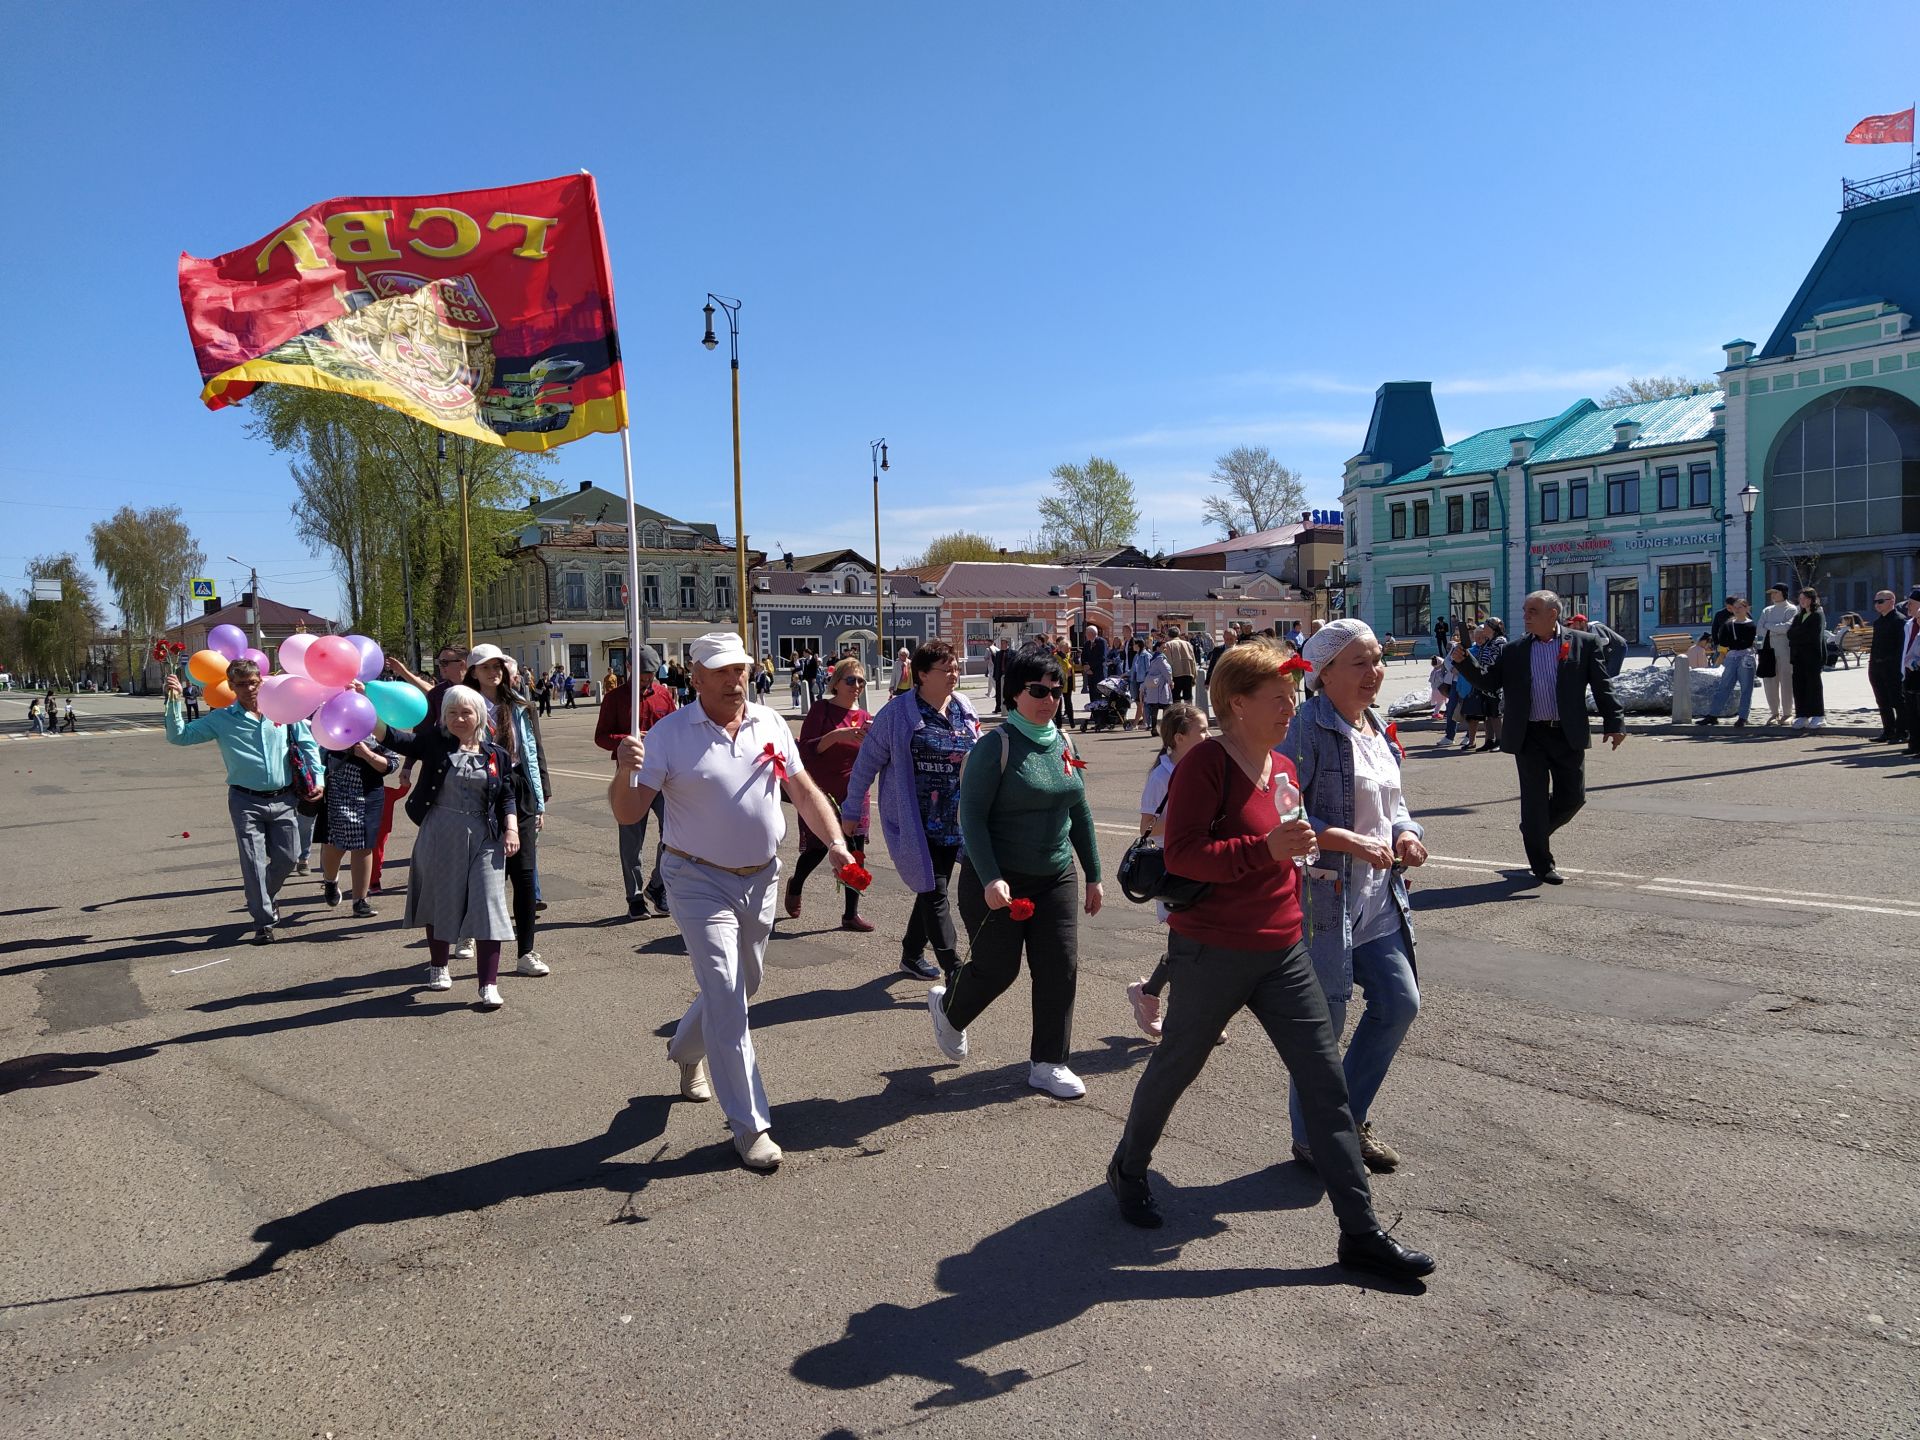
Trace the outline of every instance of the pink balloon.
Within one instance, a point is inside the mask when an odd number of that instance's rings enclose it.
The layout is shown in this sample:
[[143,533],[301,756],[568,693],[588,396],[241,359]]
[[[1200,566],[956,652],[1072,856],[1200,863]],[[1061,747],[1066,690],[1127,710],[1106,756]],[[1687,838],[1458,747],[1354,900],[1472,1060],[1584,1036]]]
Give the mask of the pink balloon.
[[231,624],[221,624],[212,628],[208,635],[207,647],[225,656],[229,661],[240,658],[248,645],[248,638],[242,629]]
[[325,702],[315,716],[313,729],[316,740],[322,747],[337,751],[346,750],[366,739],[373,733],[377,718],[374,708],[364,695],[351,691],[340,691]]
[[250,647],[244,650],[238,658],[244,660],[250,661],[258,666],[263,676],[269,673],[270,669],[268,658],[260,649]]
[[304,633],[297,633],[290,636],[279,645],[277,653],[278,662],[283,670],[292,675],[305,676],[304,657],[317,637]]
[[273,677],[263,683],[259,700],[260,712],[269,719],[281,724],[289,724],[308,718],[324,701],[337,692],[335,688],[321,685],[303,676],[287,674]]
[[330,688],[342,688],[356,679],[361,663],[361,654],[345,636],[324,636],[314,641],[308,648],[303,658],[307,678]]
[[356,677],[363,682],[370,682],[380,679],[385,667],[385,655],[380,645],[369,637],[355,634],[347,637],[359,652],[360,662]]

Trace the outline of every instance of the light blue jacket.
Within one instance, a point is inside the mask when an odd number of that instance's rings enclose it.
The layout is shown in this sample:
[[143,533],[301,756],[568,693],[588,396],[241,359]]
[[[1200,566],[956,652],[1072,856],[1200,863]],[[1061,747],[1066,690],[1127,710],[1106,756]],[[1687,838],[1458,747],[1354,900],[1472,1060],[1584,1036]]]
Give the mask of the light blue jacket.
[[[1342,730],[1336,710],[1324,694],[1315,693],[1298,709],[1278,750],[1295,764],[1308,820],[1317,835],[1330,827],[1350,829],[1353,823],[1354,758],[1352,742]],[[1324,853],[1308,872],[1309,949],[1324,986],[1332,977],[1343,976],[1351,990],[1353,916],[1350,912],[1352,866],[1365,862],[1347,853]],[[1414,935],[1409,898],[1403,874],[1396,870],[1391,876],[1391,892],[1400,914],[1410,962],[1414,952]],[[1402,796],[1392,822],[1393,844],[1405,833],[1424,840],[1424,829],[1412,819]],[[1385,722],[1376,711],[1371,715],[1378,731],[1385,734]]]
[[[920,811],[913,766],[912,743],[914,734],[925,726],[916,690],[908,690],[888,700],[876,713],[857,754],[840,814],[844,826],[859,823],[867,792],[877,777],[879,784],[878,820],[890,859],[903,880],[915,894],[934,890],[933,863]],[[963,710],[962,729],[978,742],[981,722],[968,701],[956,693],[953,698]]]

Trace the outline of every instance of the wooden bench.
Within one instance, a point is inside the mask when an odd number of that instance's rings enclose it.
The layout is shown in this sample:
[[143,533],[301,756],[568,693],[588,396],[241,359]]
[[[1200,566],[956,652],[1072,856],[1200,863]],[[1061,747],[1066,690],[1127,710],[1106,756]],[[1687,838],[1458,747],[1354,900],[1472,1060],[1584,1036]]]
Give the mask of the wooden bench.
[[1410,639],[1396,639],[1383,645],[1383,657],[1388,660],[1407,659],[1412,658],[1417,641]]
[[1840,655],[1840,666],[1847,667],[1857,665],[1860,656],[1867,655],[1871,648],[1873,635],[1872,627],[1863,625],[1851,628],[1842,634],[1839,641]]
[[1655,634],[1650,641],[1655,662],[1662,658],[1667,659],[1670,663],[1677,657],[1686,653],[1693,645],[1698,637],[1693,633],[1678,633]]

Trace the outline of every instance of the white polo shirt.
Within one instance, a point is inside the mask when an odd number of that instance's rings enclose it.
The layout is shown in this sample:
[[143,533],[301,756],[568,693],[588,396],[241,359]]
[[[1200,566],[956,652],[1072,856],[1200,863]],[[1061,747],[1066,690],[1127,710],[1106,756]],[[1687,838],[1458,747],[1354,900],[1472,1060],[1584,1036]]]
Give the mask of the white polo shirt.
[[639,774],[640,784],[658,791],[664,799],[663,835],[666,845],[717,865],[735,867],[762,866],[773,858],[786,831],[777,773],[767,751],[770,745],[790,776],[804,771],[798,749],[787,721],[771,708],[748,702],[737,732],[731,739],[697,700],[657,721],[645,736],[646,755]]

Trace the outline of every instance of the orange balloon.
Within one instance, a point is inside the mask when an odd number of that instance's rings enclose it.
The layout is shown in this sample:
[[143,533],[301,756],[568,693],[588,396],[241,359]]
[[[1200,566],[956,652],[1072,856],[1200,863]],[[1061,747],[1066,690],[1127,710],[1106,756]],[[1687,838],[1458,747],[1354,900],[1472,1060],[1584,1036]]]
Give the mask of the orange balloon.
[[188,662],[189,673],[195,679],[208,686],[224,680],[230,662],[225,656],[211,649],[204,649],[193,654]]
[[236,696],[225,680],[218,680],[206,686],[203,697],[208,706],[213,709],[225,708],[235,702]]

